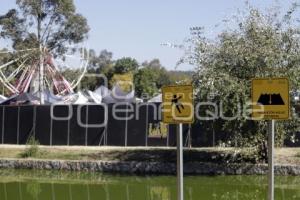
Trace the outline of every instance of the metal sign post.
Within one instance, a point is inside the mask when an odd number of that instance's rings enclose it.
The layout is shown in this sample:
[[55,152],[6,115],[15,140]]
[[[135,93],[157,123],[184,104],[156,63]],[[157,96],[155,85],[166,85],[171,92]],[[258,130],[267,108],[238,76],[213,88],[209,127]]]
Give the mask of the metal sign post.
[[182,200],[184,199],[183,194],[184,194],[183,189],[183,146],[182,137],[183,139],[182,123],[181,123],[177,125],[177,200]]
[[274,200],[274,144],[275,126],[275,120],[269,120],[268,123],[268,200]]
[[289,120],[290,114],[289,86],[289,82],[288,78],[278,77],[280,78],[276,78],[257,78],[252,80],[252,118],[260,120],[268,120],[268,128],[267,132],[268,136],[268,200],[274,200],[274,146],[275,124],[275,120]]
[[177,200],[184,200],[183,181],[183,127],[182,123],[189,124],[193,123],[194,119],[193,91],[192,85],[174,85],[172,86],[166,86],[162,88],[163,113],[163,122],[167,124],[177,124],[177,166]]

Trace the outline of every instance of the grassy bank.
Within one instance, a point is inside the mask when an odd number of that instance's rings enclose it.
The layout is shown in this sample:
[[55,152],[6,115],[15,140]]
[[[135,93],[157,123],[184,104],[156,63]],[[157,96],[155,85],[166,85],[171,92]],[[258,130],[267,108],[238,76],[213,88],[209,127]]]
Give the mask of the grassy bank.
[[[89,147],[75,146],[71,147],[61,146],[55,146],[51,147],[47,146],[38,146],[35,154],[24,157],[25,152],[28,152],[30,146],[20,145],[0,145],[0,159],[32,159],[67,160],[95,161],[99,160],[104,161],[146,161],[169,162],[176,162],[176,148],[160,148],[138,147]],[[256,163],[256,155],[249,149],[225,148],[192,148],[184,150],[184,156],[185,162],[202,162],[225,163]],[[300,164],[300,148],[282,148],[276,150],[275,154],[276,164]]]

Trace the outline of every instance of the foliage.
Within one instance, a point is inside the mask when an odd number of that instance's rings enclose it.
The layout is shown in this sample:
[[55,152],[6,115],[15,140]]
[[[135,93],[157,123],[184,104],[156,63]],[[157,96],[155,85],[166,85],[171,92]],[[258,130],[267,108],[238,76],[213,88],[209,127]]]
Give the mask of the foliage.
[[138,97],[142,97],[143,98],[148,99],[158,93],[158,89],[156,84],[157,78],[157,74],[153,73],[155,72],[149,68],[143,68],[138,70],[134,77],[134,82],[136,94]]
[[159,90],[162,86],[170,83],[170,80],[167,73],[166,69],[161,65],[159,60],[157,59],[153,59],[152,61],[143,63],[142,66],[135,75],[134,78],[134,83],[136,94],[137,96],[145,99],[149,99],[150,98],[159,92]]
[[105,80],[103,77],[104,74],[109,80],[111,80],[113,73],[113,67],[112,52],[110,52],[106,50],[102,50],[98,56],[96,52],[92,48],[89,53],[89,63],[87,69],[87,74],[81,81],[81,88],[84,89],[94,90],[101,85],[106,85]]
[[[5,49],[0,49],[0,65],[2,65],[12,60],[13,56],[12,54],[6,53],[8,49],[4,48]],[[10,93],[4,86],[2,82],[0,82],[0,94],[5,95],[3,96],[8,96]],[[12,71],[12,69],[7,69],[7,73],[11,73]]]
[[[97,78],[97,75],[105,75],[108,80],[109,86],[111,89],[115,83],[119,81],[124,83],[124,81],[129,82],[133,80],[133,83],[128,84],[124,87],[125,91],[131,90],[133,84],[136,92],[136,96],[146,99],[148,99],[159,93],[162,86],[181,82],[187,83],[191,83],[191,72],[179,71],[168,71],[163,67],[158,59],[154,59],[150,61],[145,61],[140,68],[137,62],[134,58],[123,58],[116,60],[117,61],[112,60],[112,53],[106,50],[102,50],[98,56],[94,50],[90,50],[90,62],[88,68],[88,74],[95,74],[95,76],[90,76],[83,78],[81,84],[82,88],[93,90],[98,86],[103,85],[103,82],[102,78]],[[69,75],[71,73],[64,73]]]
[[161,64],[159,59],[154,59],[149,62],[147,62],[147,61],[142,64],[145,68],[147,68],[152,72],[156,79],[155,82],[157,88],[160,89],[162,86],[171,84],[172,83],[171,78],[169,73],[163,65]]
[[102,50],[98,56],[96,54],[94,50],[90,50],[89,59],[89,67],[88,65],[89,72],[103,73],[105,74],[111,67],[112,69],[113,61],[112,59],[113,53],[108,51],[105,49],[103,50]]
[[79,43],[85,39],[89,30],[86,19],[81,15],[77,13],[74,5],[73,0],[20,0],[16,0],[17,9],[11,9],[4,15],[0,16],[0,25],[1,29],[0,36],[5,39],[10,39],[12,42],[12,47],[17,50],[22,50],[26,49],[39,48],[40,43],[46,48],[53,53],[60,54],[65,52],[67,45]]
[[115,63],[114,68],[114,72],[117,74],[122,74],[131,72],[133,73],[137,70],[139,66],[137,61],[133,58],[127,57],[123,57],[125,58],[118,59]]
[[170,78],[170,81],[173,83],[190,84],[192,83],[192,79],[193,71],[187,71],[171,70],[167,72],[169,73],[168,74]]
[[[244,13],[242,17],[234,17],[234,23],[233,28],[228,28],[223,31],[213,40],[205,36],[201,28],[197,29],[199,32],[189,39],[186,54],[180,62],[187,62],[195,64],[197,67],[193,77],[197,102],[210,101],[216,103],[219,107],[218,113],[227,116],[239,116],[232,120],[222,120],[218,118],[213,121],[219,132],[227,134],[227,139],[228,145],[259,146],[266,137],[266,122],[262,121],[251,121],[237,113],[240,110],[244,111],[250,107],[246,105],[250,100],[251,79],[255,77],[289,77],[291,91],[296,91],[300,83],[299,79],[300,71],[300,38],[298,26],[294,24],[293,13],[297,11],[295,6],[282,18],[277,9],[264,12],[249,5]],[[295,134],[299,127],[299,121],[292,116],[293,119],[286,122],[278,122],[276,128],[276,137],[277,145],[282,145],[285,137],[289,134]],[[204,126],[207,121],[197,121]],[[204,110],[199,111],[204,113]]]
[[26,143],[27,146],[25,150],[21,155],[22,158],[37,157],[39,153],[39,143],[35,138],[35,137],[31,135],[28,139]]
[[34,199],[38,199],[39,196],[42,191],[40,183],[35,181],[33,181],[29,182],[26,186],[26,190],[29,195],[30,193],[30,196]]
[[[10,10],[5,14],[0,16],[0,39],[4,39],[9,44],[11,44],[10,53],[7,53],[0,55],[0,63],[6,63],[15,59],[18,58],[18,62],[13,63],[3,72],[5,76],[10,75],[16,68],[22,64],[30,66],[38,61],[42,48],[44,54],[51,53],[55,58],[59,57],[63,60],[65,59],[64,54],[68,52],[79,53],[83,48],[77,48],[76,45],[84,41],[87,37],[89,27],[85,18],[81,14],[77,13],[73,0],[16,0],[16,8]],[[21,76],[21,74],[17,74],[16,77]],[[8,94],[6,90],[3,94]],[[2,58],[5,54],[6,58]]]
[[171,78],[169,75],[167,70],[163,67],[158,59],[154,59],[149,62],[143,62],[142,66],[134,76],[134,80],[136,95],[145,99],[148,99],[152,97],[156,94],[158,93],[162,86],[171,84]]

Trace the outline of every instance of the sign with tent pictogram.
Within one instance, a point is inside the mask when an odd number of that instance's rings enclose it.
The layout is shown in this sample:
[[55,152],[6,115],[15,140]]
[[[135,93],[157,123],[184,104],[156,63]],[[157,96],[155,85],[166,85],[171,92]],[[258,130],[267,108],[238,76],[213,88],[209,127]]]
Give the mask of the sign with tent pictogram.
[[274,119],[289,119],[289,80],[286,78],[258,78],[252,80],[252,119],[265,119],[269,120]]

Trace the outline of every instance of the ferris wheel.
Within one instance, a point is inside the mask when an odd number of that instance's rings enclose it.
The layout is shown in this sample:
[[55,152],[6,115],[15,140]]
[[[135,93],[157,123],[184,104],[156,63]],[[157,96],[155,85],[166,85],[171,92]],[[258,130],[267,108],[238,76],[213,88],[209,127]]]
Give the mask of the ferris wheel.
[[53,53],[45,47],[19,50],[0,50],[0,56],[7,57],[6,61],[0,63],[0,82],[5,89],[6,93],[10,94],[10,95],[23,93],[27,92],[34,93],[40,92],[41,94],[44,90],[48,90],[52,92],[56,95],[64,95],[72,93],[84,76],[87,70],[89,56],[89,52],[87,48],[81,44],[69,46],[67,47],[63,54],[59,55]]

